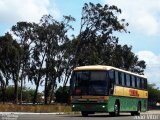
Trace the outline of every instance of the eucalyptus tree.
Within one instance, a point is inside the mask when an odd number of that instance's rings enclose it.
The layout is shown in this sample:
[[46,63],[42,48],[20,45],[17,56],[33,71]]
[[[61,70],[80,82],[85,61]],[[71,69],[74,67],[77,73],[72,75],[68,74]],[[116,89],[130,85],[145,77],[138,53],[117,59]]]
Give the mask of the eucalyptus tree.
[[[111,6],[106,5],[102,6],[101,4],[95,4],[91,3],[87,4],[87,2],[82,9],[82,13],[81,24],[80,32],[78,38],[78,43],[75,55],[76,59],[76,61],[75,65],[94,64],[98,62],[99,63],[100,62],[99,58],[100,52],[101,54],[101,49],[105,47],[107,43],[108,44],[116,44],[118,43],[118,39],[113,33],[117,31],[117,32],[121,32],[123,31],[127,32],[126,27],[127,25],[128,27],[128,23],[126,23],[124,19],[119,20],[117,16],[120,14],[121,14],[121,9],[113,5]],[[82,54],[78,55],[76,55],[80,53]]]
[[64,50],[66,49],[63,44],[70,40],[69,39],[67,35],[68,30],[72,29],[72,28],[69,24],[70,21],[75,21],[73,20],[75,19],[70,16],[64,16],[64,20],[60,22],[56,21],[52,16],[48,15],[44,15],[41,19],[40,22],[34,30],[35,47],[32,58],[33,58],[31,70],[34,74],[34,78],[36,83],[36,87],[34,99],[33,103],[37,102],[36,101],[37,93],[39,85],[44,81],[44,86],[45,104],[48,104],[48,102],[51,102],[54,97],[54,91],[56,86],[57,80],[60,81],[65,67],[65,60],[63,56],[64,56]]
[[23,83],[25,83],[25,80],[27,76],[28,72],[30,68],[30,56],[31,56],[34,45],[33,44],[32,35],[34,23],[24,22],[17,22],[17,24],[11,27],[13,28],[11,29],[13,33],[16,37],[16,40],[21,48],[23,53],[19,56],[19,61],[17,65],[19,69],[19,75],[18,73],[19,82],[21,82],[20,99],[20,103],[22,103],[22,95]]
[[139,60],[137,55],[134,55],[136,54],[132,52],[132,46],[124,45],[117,44],[117,45],[112,48],[111,53],[111,57],[109,61],[110,62],[105,63],[105,57],[104,59],[104,63],[109,65],[113,66],[126,70],[134,72],[140,74],[145,74],[143,73],[145,68],[146,68],[146,65],[144,60]]
[[[6,33],[5,36],[0,37],[0,54],[1,54],[0,58],[0,62],[1,76],[3,73],[3,75],[5,79],[5,83],[4,80],[1,78],[1,84],[3,84],[3,95],[4,93],[6,88],[6,84],[7,85],[9,80],[13,80],[15,90],[14,88],[14,102],[17,103],[18,103],[18,88],[19,72],[20,70],[18,64],[19,66],[19,59],[22,53],[22,49],[21,48],[17,42],[17,41],[13,39],[11,35],[8,33]],[[3,83],[2,81],[3,80]]]
[[6,69],[7,65],[6,56],[5,58],[6,54],[5,56],[4,52],[9,52],[4,50],[6,49],[7,51],[7,44],[5,44],[6,40],[5,42],[6,38],[8,42],[9,37],[10,38],[8,34],[4,35],[6,36],[0,36],[0,55],[1,53],[0,60],[0,81],[1,87],[2,97],[1,95],[3,103],[5,102],[5,99],[6,95],[5,94],[6,90],[6,86],[8,85],[10,77],[10,73],[8,69]]

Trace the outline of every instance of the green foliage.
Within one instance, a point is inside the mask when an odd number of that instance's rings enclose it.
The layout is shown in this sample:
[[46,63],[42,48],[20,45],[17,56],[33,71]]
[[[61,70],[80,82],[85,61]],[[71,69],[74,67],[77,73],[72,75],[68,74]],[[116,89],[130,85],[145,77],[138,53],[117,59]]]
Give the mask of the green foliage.
[[19,78],[20,66],[19,62],[20,63],[19,59],[22,53],[22,49],[21,48],[17,42],[17,41],[13,39],[11,35],[8,33],[6,33],[5,36],[1,36],[0,39],[0,55],[1,53],[0,60],[0,64],[1,76],[2,74],[5,78],[5,83],[3,80],[2,89],[4,95],[5,93],[6,86],[7,84],[9,79],[13,80],[13,82],[15,86],[14,92],[14,96],[13,99],[14,97],[16,104],[18,101],[17,102],[18,94],[17,89]]
[[[64,20],[60,22],[56,21],[52,16],[48,15],[44,15],[41,19],[39,24],[35,24],[33,29],[33,33],[34,33],[32,37],[34,45],[33,52],[32,57],[31,55],[32,61],[29,76],[30,79],[34,81],[36,85],[36,89],[35,93],[34,102],[35,104],[37,91],[40,84],[41,83],[45,82],[44,92],[45,100],[45,104],[47,104],[53,100],[54,96],[53,97],[53,92],[56,87],[57,79],[60,83],[63,72],[64,70],[64,65],[65,61],[63,59],[65,47],[62,45],[69,40],[68,36],[67,35],[68,30],[72,28],[69,24],[70,21],[75,20],[70,16],[64,16]],[[41,79],[44,78],[45,76],[45,79]],[[47,99],[51,98],[50,99],[50,100]]]
[[[30,88],[23,87],[22,96],[22,101],[25,103],[30,102],[28,103],[32,102],[32,101],[34,94],[34,89],[30,89]],[[9,102],[13,102],[14,100],[14,88],[15,90],[14,86],[8,86],[6,89],[5,93],[6,95],[6,99],[5,97],[6,100],[4,101]],[[19,87],[18,86],[18,91],[19,95],[18,93],[18,98],[20,98],[20,92],[21,88]],[[0,93],[0,97],[1,95],[0,100],[1,102],[3,97],[2,98],[3,95],[1,91]],[[38,96],[39,101],[40,100],[42,96],[42,94],[38,93],[39,95]]]
[[160,102],[160,92],[159,88],[156,87],[156,84],[148,84],[148,94],[149,102]]
[[56,102],[61,103],[68,103],[69,101],[69,87],[67,86],[61,87],[61,86],[56,90],[55,94],[56,100]]

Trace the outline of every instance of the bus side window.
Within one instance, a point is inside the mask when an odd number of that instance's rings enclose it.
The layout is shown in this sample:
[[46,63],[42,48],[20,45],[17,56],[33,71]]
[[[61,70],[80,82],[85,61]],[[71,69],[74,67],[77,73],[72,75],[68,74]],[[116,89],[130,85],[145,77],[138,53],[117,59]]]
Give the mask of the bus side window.
[[142,84],[142,80],[144,79],[140,78],[139,77],[140,81],[140,89],[143,89]]
[[121,75],[122,85],[125,86],[126,84],[125,74],[123,73],[121,73]]
[[141,78],[141,88],[144,89],[144,79]]
[[147,79],[144,79],[144,89],[147,89]]
[[135,87],[135,76],[132,75],[132,87]]
[[135,77],[135,88],[137,88],[137,77],[135,75],[134,79]]
[[135,77],[137,78],[136,84],[137,82],[137,88],[140,88],[140,78],[139,77]]
[[132,88],[132,75],[130,75],[130,85]]
[[126,86],[127,85],[126,78],[126,73],[124,73],[124,85]]
[[130,75],[128,74],[126,74],[126,79],[127,87],[130,87]]
[[118,81],[119,85],[122,85],[122,73],[120,72],[118,72]]
[[109,73],[109,77],[111,82],[114,83],[114,71],[110,70]]
[[118,84],[119,84],[119,80],[118,71],[115,71],[115,83]]

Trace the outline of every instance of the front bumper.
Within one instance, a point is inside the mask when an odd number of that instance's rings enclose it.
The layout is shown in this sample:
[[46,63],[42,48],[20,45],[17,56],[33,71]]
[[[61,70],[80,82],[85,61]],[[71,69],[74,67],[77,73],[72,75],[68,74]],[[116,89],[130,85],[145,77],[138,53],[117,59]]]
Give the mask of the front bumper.
[[108,110],[107,103],[72,103],[72,111],[80,111],[95,112],[107,112]]

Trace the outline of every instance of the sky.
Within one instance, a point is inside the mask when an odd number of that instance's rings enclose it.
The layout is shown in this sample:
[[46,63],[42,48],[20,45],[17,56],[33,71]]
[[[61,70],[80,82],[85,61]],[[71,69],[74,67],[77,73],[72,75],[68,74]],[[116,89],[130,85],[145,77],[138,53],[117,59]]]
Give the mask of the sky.
[[122,10],[122,14],[117,17],[124,18],[130,24],[127,28],[130,32],[130,34],[126,33],[122,33],[116,34],[119,38],[119,43],[128,45],[133,47],[133,52],[138,56],[140,60],[145,60],[147,67],[145,71],[145,76],[147,76],[150,83],[154,83],[160,87],[160,30],[160,0],[0,0],[0,35],[4,35],[8,31],[10,30],[11,26],[17,24],[15,23],[19,21],[38,22],[42,15],[47,14],[51,14],[56,20],[61,20],[63,15],[69,15],[73,16],[76,20],[76,22],[72,23],[73,27],[75,28],[74,31],[71,31],[71,34],[77,34],[79,31],[80,25],[81,11],[84,4],[90,2],[95,3],[99,3],[103,5],[105,4],[118,6]]

